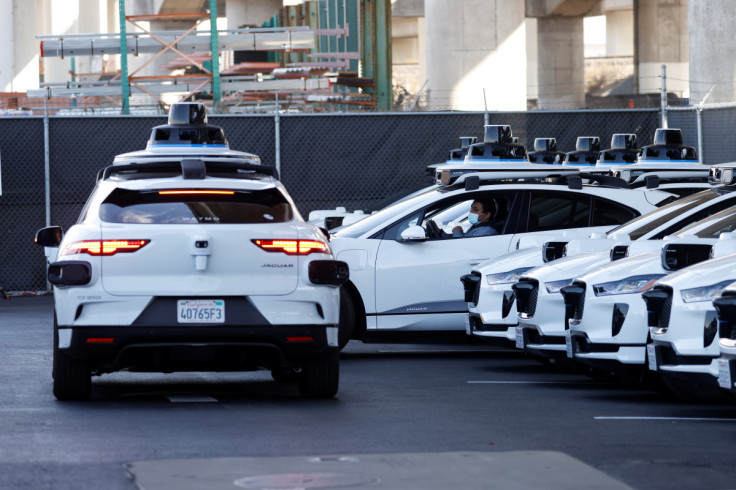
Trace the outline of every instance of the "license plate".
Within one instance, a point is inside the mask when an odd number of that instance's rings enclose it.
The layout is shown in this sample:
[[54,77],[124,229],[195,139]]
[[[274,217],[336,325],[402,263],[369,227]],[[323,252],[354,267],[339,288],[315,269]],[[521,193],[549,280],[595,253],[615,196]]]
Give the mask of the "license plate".
[[465,326],[466,334],[468,335],[472,335],[471,322],[470,317],[469,315],[465,317]]
[[574,358],[574,349],[573,345],[572,336],[568,333],[565,337],[566,351],[567,357],[570,358]]
[[718,383],[721,388],[729,389],[733,388],[731,376],[730,365],[728,360],[720,359],[718,362],[718,366],[719,370],[718,374]]
[[516,348],[523,349],[524,349],[525,346],[524,331],[523,327],[516,327],[516,338],[515,336],[516,344]]
[[655,346],[652,344],[647,344],[647,348],[648,366],[649,370],[657,371],[657,367],[656,352]]
[[212,300],[178,300],[177,305],[177,319],[178,323],[201,323],[220,324],[225,322],[225,304],[224,300],[218,299]]

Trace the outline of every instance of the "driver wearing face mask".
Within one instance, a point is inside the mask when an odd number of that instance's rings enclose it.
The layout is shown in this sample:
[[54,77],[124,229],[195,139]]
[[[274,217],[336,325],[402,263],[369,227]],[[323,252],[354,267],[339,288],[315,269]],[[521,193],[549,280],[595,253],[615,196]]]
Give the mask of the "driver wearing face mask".
[[453,228],[452,233],[452,237],[476,237],[497,235],[498,231],[491,226],[491,219],[496,213],[496,206],[493,200],[484,201],[480,200],[475,200],[472,204],[468,216],[468,220],[471,226],[465,233],[460,225]]

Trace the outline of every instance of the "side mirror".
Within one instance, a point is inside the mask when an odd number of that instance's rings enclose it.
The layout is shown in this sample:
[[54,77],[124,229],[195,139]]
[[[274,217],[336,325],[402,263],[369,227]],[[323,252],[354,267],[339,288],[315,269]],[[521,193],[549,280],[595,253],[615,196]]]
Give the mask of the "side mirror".
[[37,245],[47,247],[58,247],[62,240],[63,232],[61,227],[57,226],[51,226],[38,230],[34,239],[34,241]]
[[424,228],[418,225],[414,225],[409,227],[401,233],[401,241],[410,242],[414,242],[423,241],[427,240],[427,236]]

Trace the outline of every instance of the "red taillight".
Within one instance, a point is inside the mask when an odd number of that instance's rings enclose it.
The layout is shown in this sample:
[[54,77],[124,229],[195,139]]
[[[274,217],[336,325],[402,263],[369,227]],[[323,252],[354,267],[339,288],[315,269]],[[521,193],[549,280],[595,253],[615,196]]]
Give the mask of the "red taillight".
[[197,189],[187,190],[183,189],[181,190],[175,190],[159,191],[158,194],[161,195],[200,195],[204,194],[209,195],[233,195],[236,193],[233,191],[219,190],[195,190]]
[[269,252],[277,252],[284,253],[288,255],[307,255],[311,253],[329,253],[329,249],[324,242],[312,240],[280,240],[254,239],[253,242],[262,249]]
[[110,256],[119,253],[126,253],[135,252],[150,242],[150,240],[86,240],[72,243],[66,246],[60,255],[87,254],[95,256]]
[[86,342],[89,343],[113,343],[115,339],[113,338],[88,338]]
[[301,336],[297,337],[287,337],[287,341],[290,342],[311,342],[314,340],[313,337],[305,336]]

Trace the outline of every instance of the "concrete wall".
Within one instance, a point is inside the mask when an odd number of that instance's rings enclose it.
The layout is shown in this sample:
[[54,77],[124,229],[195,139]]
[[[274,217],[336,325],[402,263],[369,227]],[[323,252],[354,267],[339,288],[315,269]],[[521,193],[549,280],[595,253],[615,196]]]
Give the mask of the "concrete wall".
[[226,3],[227,29],[236,29],[241,25],[254,25],[259,26],[276,14],[282,6],[282,0],[227,0]]
[[526,60],[525,11],[523,2],[508,0],[499,0],[495,5],[484,0],[458,0],[450,2],[443,0],[425,0],[427,71],[430,108],[437,109],[470,110],[483,110],[483,92],[484,88],[489,110],[522,110],[526,108]]

